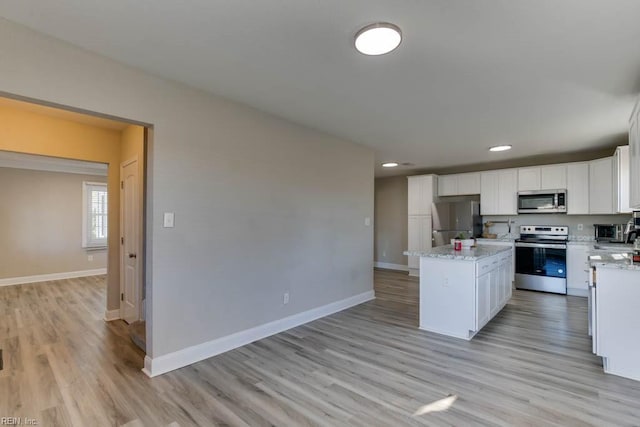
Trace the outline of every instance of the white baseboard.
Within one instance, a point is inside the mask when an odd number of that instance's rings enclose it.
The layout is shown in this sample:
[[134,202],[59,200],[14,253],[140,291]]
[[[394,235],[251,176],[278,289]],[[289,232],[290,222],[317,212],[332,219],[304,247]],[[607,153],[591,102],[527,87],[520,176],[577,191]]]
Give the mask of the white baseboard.
[[378,262],[374,262],[374,267],[378,268],[394,270],[403,271],[409,271],[409,269],[408,265],[396,264],[392,263]]
[[589,290],[582,289],[578,288],[567,288],[567,295],[574,296],[584,297],[588,297],[589,293]]
[[90,276],[103,275],[107,273],[107,268],[101,268],[99,269],[85,270],[79,271],[56,273],[28,276],[10,278],[0,279],[0,286],[9,286],[13,285],[33,283],[50,281]]
[[106,310],[104,316],[104,320],[107,322],[120,319],[120,309],[116,309],[114,310]]
[[150,377],[154,377],[217,355],[309,322],[332,314],[376,298],[373,290],[372,290],[351,297],[281,319],[230,335],[154,358],[145,357],[143,372]]

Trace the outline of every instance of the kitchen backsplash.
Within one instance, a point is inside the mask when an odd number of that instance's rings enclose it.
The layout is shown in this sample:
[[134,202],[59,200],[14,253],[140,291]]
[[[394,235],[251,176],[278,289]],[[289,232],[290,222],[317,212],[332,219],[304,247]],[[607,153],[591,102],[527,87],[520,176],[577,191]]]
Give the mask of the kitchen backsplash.
[[[490,221],[503,221],[512,220],[511,230],[512,234],[519,234],[519,225],[558,225],[569,226],[569,234],[575,236],[594,237],[594,224],[626,224],[631,217],[631,214],[610,215],[577,215],[555,214],[520,214],[522,215],[504,216],[482,216],[483,223]],[[508,234],[508,225],[499,223],[501,224],[494,224],[491,228],[491,232],[500,235]],[[577,229],[582,223],[582,230]]]

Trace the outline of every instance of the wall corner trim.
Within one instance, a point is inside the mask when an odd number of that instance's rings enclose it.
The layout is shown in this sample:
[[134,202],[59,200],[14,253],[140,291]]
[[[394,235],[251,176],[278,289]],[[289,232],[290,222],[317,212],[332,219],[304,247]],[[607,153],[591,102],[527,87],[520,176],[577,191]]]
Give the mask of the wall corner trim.
[[360,294],[300,313],[296,314],[223,337],[157,357],[153,358],[145,356],[143,372],[150,377],[154,377],[217,355],[284,331],[363,303],[375,299],[375,291],[371,290]]
[[379,262],[375,261],[374,263],[374,267],[383,269],[387,269],[400,271],[404,271],[408,272],[410,270],[409,269],[408,265],[397,264],[391,263]]
[[66,279],[102,275],[107,274],[107,269],[105,268],[77,271],[46,274],[0,279],[0,286],[9,286],[13,285],[34,283],[43,282]]
[[120,318],[120,309],[116,309],[112,310],[106,310],[104,316],[104,322],[108,322],[121,319]]

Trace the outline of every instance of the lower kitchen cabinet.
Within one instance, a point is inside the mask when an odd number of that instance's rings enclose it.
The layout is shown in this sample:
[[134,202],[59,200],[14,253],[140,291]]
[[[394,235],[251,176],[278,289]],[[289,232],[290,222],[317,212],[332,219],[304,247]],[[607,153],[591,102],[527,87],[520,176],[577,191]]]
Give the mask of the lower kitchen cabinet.
[[503,250],[499,249],[494,255],[475,260],[461,260],[433,257],[420,257],[420,328],[426,330],[446,335],[469,340],[503,308],[512,296],[511,275],[512,251],[506,246]]
[[589,251],[593,249],[593,245],[585,243],[586,244],[571,244],[567,246],[567,294],[570,295],[586,297],[589,291],[588,287],[590,270],[588,258]]
[[[422,251],[430,249],[432,246],[432,215],[410,215],[408,218],[408,250],[413,251]],[[409,274],[413,276],[419,276],[419,257],[409,256],[408,259]]]

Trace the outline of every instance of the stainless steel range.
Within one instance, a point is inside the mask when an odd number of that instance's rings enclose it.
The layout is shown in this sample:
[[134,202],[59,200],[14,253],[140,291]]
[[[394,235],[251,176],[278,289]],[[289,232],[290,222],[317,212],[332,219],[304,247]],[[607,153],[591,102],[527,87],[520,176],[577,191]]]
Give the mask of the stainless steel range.
[[520,227],[520,238],[515,242],[516,258],[516,265],[515,284],[517,289],[523,289],[563,294],[567,293],[566,276],[567,263],[566,259],[567,243],[569,232],[569,228],[565,226],[546,226],[524,225]]

